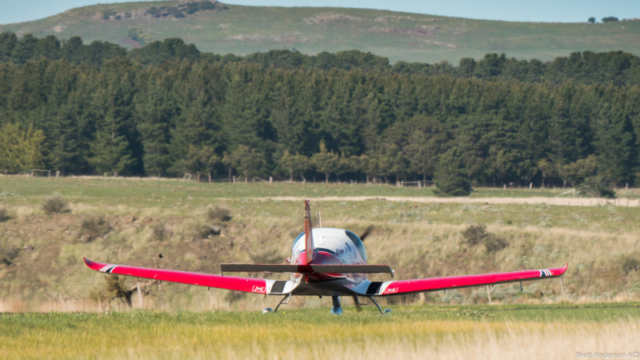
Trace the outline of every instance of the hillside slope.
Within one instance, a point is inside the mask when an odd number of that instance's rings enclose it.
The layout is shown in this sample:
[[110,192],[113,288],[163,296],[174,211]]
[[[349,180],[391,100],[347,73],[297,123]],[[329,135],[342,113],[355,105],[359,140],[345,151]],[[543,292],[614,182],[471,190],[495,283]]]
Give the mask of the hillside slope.
[[104,40],[130,47],[138,47],[140,43],[172,37],[180,37],[188,43],[194,43],[202,51],[224,54],[231,53],[243,55],[260,51],[294,48],[304,53],[313,54],[323,51],[335,52],[340,50],[355,49],[389,57],[392,62],[402,60],[434,63],[445,59],[456,64],[462,57],[480,58],[486,53],[505,53],[510,57],[547,60],[576,51],[599,51],[622,50],[640,55],[640,21],[630,21],[602,24],[574,23],[526,23],[478,20],[364,9],[330,8],[315,8],[253,7],[216,4],[215,8],[208,8],[197,11],[189,10],[189,3],[177,1],[139,2],[97,5],[74,9],[48,18],[29,22],[0,25],[0,32],[11,31],[20,35],[31,33],[39,37],[54,34],[60,39],[78,35],[86,41]]

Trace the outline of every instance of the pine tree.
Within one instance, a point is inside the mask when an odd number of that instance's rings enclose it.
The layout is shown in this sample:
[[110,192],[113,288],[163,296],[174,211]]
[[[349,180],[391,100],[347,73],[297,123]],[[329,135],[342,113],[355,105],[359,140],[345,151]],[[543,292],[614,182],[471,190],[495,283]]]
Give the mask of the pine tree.
[[465,171],[464,164],[462,160],[460,152],[457,148],[452,148],[442,155],[436,172],[434,181],[436,186],[434,193],[439,196],[468,196],[471,191],[471,185],[468,176]]
[[329,176],[336,171],[338,164],[338,155],[332,152],[327,151],[324,141],[320,141],[320,152],[316,153],[311,157],[311,161],[315,167],[318,171],[324,173],[325,177],[325,183],[328,184]]
[[248,182],[248,177],[251,175],[257,174],[262,166],[265,164],[264,157],[261,153],[244,145],[239,145],[239,147],[231,154],[232,160],[236,169],[244,174],[245,182]]
[[88,160],[98,174],[113,172],[120,174],[126,173],[135,162],[131,155],[131,151],[128,149],[129,143],[124,135],[119,134],[119,127],[117,121],[112,115],[108,114],[104,120],[103,127],[97,131],[96,138],[91,144],[91,148],[92,156]]
[[44,153],[45,149],[44,144],[45,136],[41,130],[36,130],[31,124],[26,130],[22,130],[18,124],[6,123],[0,127],[0,170],[4,170],[10,173],[15,173],[27,170],[41,168],[44,163]]

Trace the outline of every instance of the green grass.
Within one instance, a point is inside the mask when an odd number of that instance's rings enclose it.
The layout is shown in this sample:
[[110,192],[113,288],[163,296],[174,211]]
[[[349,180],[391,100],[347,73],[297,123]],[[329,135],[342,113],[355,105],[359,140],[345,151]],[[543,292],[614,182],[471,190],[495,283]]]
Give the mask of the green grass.
[[[336,52],[342,50],[358,49],[389,57],[392,62],[400,60],[432,63],[445,60],[455,63],[462,57],[481,58],[486,52],[505,53],[509,56],[546,61],[578,51],[601,51],[622,50],[640,55],[640,21],[621,22],[602,24],[574,23],[533,23],[478,20],[376,10],[340,8],[270,7],[254,7],[230,5],[229,10],[200,13],[180,20],[168,19],[150,20],[146,18],[103,21],[100,16],[104,10],[111,10],[124,13],[172,3],[168,2],[141,2],[88,6],[43,19],[24,23],[0,25],[0,31],[12,31],[19,34],[32,33],[38,36],[53,34],[63,39],[76,35],[81,36],[85,41],[104,40],[127,46],[129,28],[138,27],[157,40],[172,37],[179,37],[207,52],[244,54],[275,49],[296,49],[304,53],[313,54],[323,51]],[[309,24],[303,20],[328,14],[344,14],[354,19]],[[430,34],[385,33],[384,29],[427,30]]]
[[[612,343],[621,340],[611,338],[609,331],[636,329],[640,313],[640,304],[636,303],[540,306],[391,306],[392,313],[382,317],[369,305],[360,314],[351,307],[346,307],[344,316],[336,317],[329,314],[328,308],[294,310],[282,309],[279,313],[266,315],[256,312],[217,312],[197,313],[189,312],[173,313],[146,311],[95,313],[21,313],[0,315],[0,356],[7,358],[154,358],[251,356],[262,358],[280,357],[292,353],[310,357],[309,350],[318,355],[339,351],[364,351],[367,346],[377,350],[398,344],[413,344],[417,349],[403,349],[405,356],[425,345],[443,345],[452,338],[467,340],[457,345],[463,347],[472,345],[475,336],[509,337],[513,332],[532,341],[537,337],[555,335],[578,337],[577,341],[585,341],[584,335],[598,336]],[[346,353],[336,352],[333,357],[350,357]],[[506,344],[505,351],[516,344]],[[490,344],[477,344],[484,347]]]
[[[0,177],[0,194],[4,194],[2,198],[9,202],[24,201],[28,203],[39,202],[43,197],[59,194],[68,198],[72,201],[87,202],[97,200],[112,204],[134,204],[140,200],[149,202],[172,203],[181,199],[189,199],[194,204],[201,204],[218,199],[231,199],[281,197],[341,197],[345,196],[392,197],[434,197],[433,188],[401,187],[389,185],[342,184],[306,183],[237,183],[233,184],[223,183],[198,183],[193,181],[144,179],[54,178]],[[480,188],[473,191],[470,198],[495,198],[509,197],[520,198],[535,197],[552,198],[563,193],[567,189],[520,189]],[[638,195],[633,192],[619,194],[626,195],[633,199]]]

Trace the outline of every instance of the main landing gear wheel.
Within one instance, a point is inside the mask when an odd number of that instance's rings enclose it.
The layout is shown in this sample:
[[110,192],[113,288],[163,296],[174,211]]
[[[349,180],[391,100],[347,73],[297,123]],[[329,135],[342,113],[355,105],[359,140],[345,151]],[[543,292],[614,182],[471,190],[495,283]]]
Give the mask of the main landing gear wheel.
[[332,296],[332,298],[333,306],[331,310],[331,314],[336,315],[342,315],[343,313],[343,309],[342,311],[340,297],[336,296]]

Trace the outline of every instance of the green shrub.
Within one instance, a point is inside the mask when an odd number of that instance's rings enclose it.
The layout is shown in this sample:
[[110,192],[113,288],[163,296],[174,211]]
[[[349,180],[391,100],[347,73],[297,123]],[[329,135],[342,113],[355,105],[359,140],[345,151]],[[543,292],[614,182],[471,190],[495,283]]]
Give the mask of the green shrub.
[[506,240],[494,234],[488,233],[486,230],[486,225],[482,224],[472,225],[466,228],[462,233],[464,243],[470,246],[483,245],[485,246],[487,253],[494,253],[507,247],[509,244]]
[[623,272],[627,275],[632,272],[635,271],[639,271],[640,269],[640,261],[636,258],[629,255],[625,255],[622,259],[620,263],[621,268]]
[[68,207],[68,202],[60,196],[56,195],[45,200],[42,205],[42,210],[48,215],[63,213],[69,212],[70,210]]
[[8,220],[11,219],[11,216],[9,216],[7,209],[3,207],[0,207],[0,222],[3,222]]
[[82,222],[80,232],[81,237],[85,239],[88,243],[98,238],[103,237],[110,232],[112,228],[106,219],[102,216],[95,216],[86,218]]
[[217,206],[213,207],[210,207],[207,212],[207,216],[211,221],[222,222],[227,222],[231,220],[233,218],[230,216],[230,212],[228,209],[220,207],[221,206]]
[[169,235],[167,230],[164,224],[158,221],[155,221],[151,226],[154,241],[155,240],[160,241],[164,241],[168,236]]
[[591,177],[587,177],[582,184],[579,185],[577,189],[582,196],[595,197],[601,197],[608,198],[612,199],[616,197],[615,192],[608,187],[605,180],[598,176],[593,176]]

